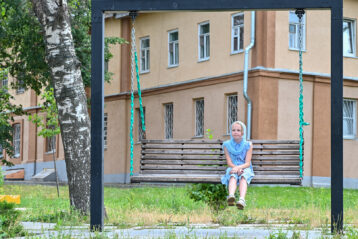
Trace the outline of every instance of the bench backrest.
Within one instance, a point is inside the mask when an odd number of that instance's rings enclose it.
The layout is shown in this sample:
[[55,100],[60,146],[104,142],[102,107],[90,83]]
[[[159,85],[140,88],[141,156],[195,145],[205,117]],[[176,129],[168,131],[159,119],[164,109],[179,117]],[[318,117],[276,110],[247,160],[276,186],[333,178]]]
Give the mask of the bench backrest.
[[[140,174],[200,174],[223,175],[227,166],[225,156],[222,147],[223,140],[142,140],[141,161]],[[299,176],[300,172],[299,159],[299,140],[251,140],[254,146],[253,150],[252,163],[256,175],[295,175]]]

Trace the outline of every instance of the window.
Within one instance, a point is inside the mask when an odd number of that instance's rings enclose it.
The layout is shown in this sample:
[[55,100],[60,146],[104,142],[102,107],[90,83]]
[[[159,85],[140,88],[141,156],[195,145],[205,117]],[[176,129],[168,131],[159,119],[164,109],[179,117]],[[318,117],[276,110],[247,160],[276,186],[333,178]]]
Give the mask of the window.
[[172,139],[173,137],[173,104],[171,103],[169,103],[164,105],[165,109],[165,139]]
[[356,53],[355,52],[356,37],[355,26],[355,21],[346,19],[344,19],[343,24],[343,55],[346,56],[355,56]]
[[199,61],[208,60],[210,56],[210,26],[208,22],[207,22],[199,25]]
[[179,63],[179,47],[178,36],[179,34],[177,30],[175,30],[170,32],[168,37],[169,39],[169,54],[168,52],[169,60],[168,65],[171,66],[177,66]]
[[107,139],[108,139],[107,137],[108,129],[107,125],[108,127],[108,113],[104,113],[104,126],[103,130],[104,129],[103,133],[104,139],[104,148],[107,149],[108,144]]
[[149,72],[150,66],[150,41],[149,37],[145,37],[145,38],[140,39],[140,67],[141,73]]
[[232,16],[232,29],[231,48],[231,53],[237,53],[242,50],[243,50],[244,32],[244,13],[239,13]]
[[236,121],[237,121],[237,101],[238,99],[236,94],[234,95],[228,95],[227,98],[227,134],[230,134],[230,128],[232,123]]
[[[55,135],[51,137],[47,137],[46,140],[46,153],[51,153],[56,152],[56,135]],[[53,127],[48,127],[51,128],[55,128]]]
[[197,99],[199,100],[195,100],[195,136],[203,136],[204,134],[204,99]]
[[19,124],[14,124],[13,127],[13,138],[14,156],[15,158],[19,158],[20,157],[21,137],[21,125]]
[[[140,140],[144,139],[144,133],[142,125],[142,122],[140,110],[138,107],[136,110],[137,115],[138,129],[138,141],[142,141]],[[144,123],[145,125],[145,109],[143,106],[143,111]]]
[[17,87],[16,92],[17,94],[21,94],[25,92],[24,83],[24,81],[22,80],[17,80]]
[[306,49],[305,48],[305,31],[306,13],[304,16],[303,14],[302,23],[300,26],[299,19],[295,13],[294,11],[290,11],[289,14],[289,48],[295,50],[299,50],[299,28],[301,28],[302,36],[302,50]]
[[349,139],[355,138],[356,134],[357,117],[356,110],[356,100],[344,99],[343,102],[343,137],[346,138],[351,138]]
[[[1,83],[0,88],[5,88],[9,87],[8,86],[8,80],[7,76],[4,76],[2,80],[1,78],[0,85]],[[6,88],[6,92],[7,92],[7,90]]]
[[0,145],[0,158],[3,158],[3,148],[1,144]]

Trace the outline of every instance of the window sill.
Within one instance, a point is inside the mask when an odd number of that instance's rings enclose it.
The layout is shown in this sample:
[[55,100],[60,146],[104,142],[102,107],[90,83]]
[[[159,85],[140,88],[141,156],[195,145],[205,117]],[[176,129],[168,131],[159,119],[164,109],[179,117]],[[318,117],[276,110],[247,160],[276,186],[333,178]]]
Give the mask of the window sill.
[[[293,48],[289,48],[290,51],[295,51],[299,52],[299,49]],[[307,50],[308,49],[304,49],[301,51],[305,53]]]
[[197,139],[204,138],[204,135],[200,135],[202,136],[193,136],[192,139]]
[[343,136],[343,140],[354,140],[357,138],[354,136]]
[[45,152],[46,155],[52,154],[57,152],[55,151],[48,151],[50,152]]
[[179,64],[175,65],[168,65],[167,69],[177,68],[179,65]]
[[148,71],[141,71],[140,74],[141,75],[150,73],[149,69]]
[[358,59],[358,57],[353,55],[343,55],[344,58],[349,58]]
[[243,49],[235,52],[231,52],[230,55],[236,55],[242,53],[244,53],[244,50]]
[[198,59],[198,63],[205,62],[210,60],[210,58],[206,58],[202,59]]

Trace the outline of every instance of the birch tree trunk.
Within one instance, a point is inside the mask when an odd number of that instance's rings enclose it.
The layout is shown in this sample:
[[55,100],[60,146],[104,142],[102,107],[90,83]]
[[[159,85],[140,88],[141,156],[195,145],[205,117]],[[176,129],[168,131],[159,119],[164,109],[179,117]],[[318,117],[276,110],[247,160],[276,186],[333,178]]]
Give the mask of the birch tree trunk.
[[87,109],[87,100],[81,75],[80,63],[76,56],[72,35],[67,0],[31,0],[34,11],[43,29],[44,38],[46,46],[46,59],[51,70],[52,81],[54,89],[57,105],[62,138],[64,147],[66,167],[69,187],[70,203],[74,208],[85,214],[89,213],[90,197],[90,121]]

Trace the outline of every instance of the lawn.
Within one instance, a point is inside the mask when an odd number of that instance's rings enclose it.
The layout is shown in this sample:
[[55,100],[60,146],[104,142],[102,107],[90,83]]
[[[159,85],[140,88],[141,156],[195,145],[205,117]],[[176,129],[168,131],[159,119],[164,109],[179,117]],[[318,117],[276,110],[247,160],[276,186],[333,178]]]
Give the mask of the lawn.
[[[191,199],[188,194],[189,187],[147,187],[123,188],[105,187],[105,205],[108,216],[104,223],[120,227],[143,226],[152,226],[161,225],[165,226],[194,224],[192,223],[218,224],[226,226],[232,226],[245,223],[292,224],[301,224],[307,228],[326,226],[330,223],[330,189],[303,187],[250,187],[247,196],[247,206],[244,211],[239,211],[234,207],[229,207],[216,213],[212,211],[204,202],[196,202]],[[60,187],[60,198],[57,198],[56,187],[44,186],[12,185],[4,185],[4,194],[21,194],[21,203],[18,207],[27,209],[22,215],[22,221],[54,222],[61,225],[88,222],[89,218],[81,218],[77,215],[70,215],[68,193],[68,187]],[[350,224],[354,227],[358,227],[358,190],[344,190],[344,224]]]

